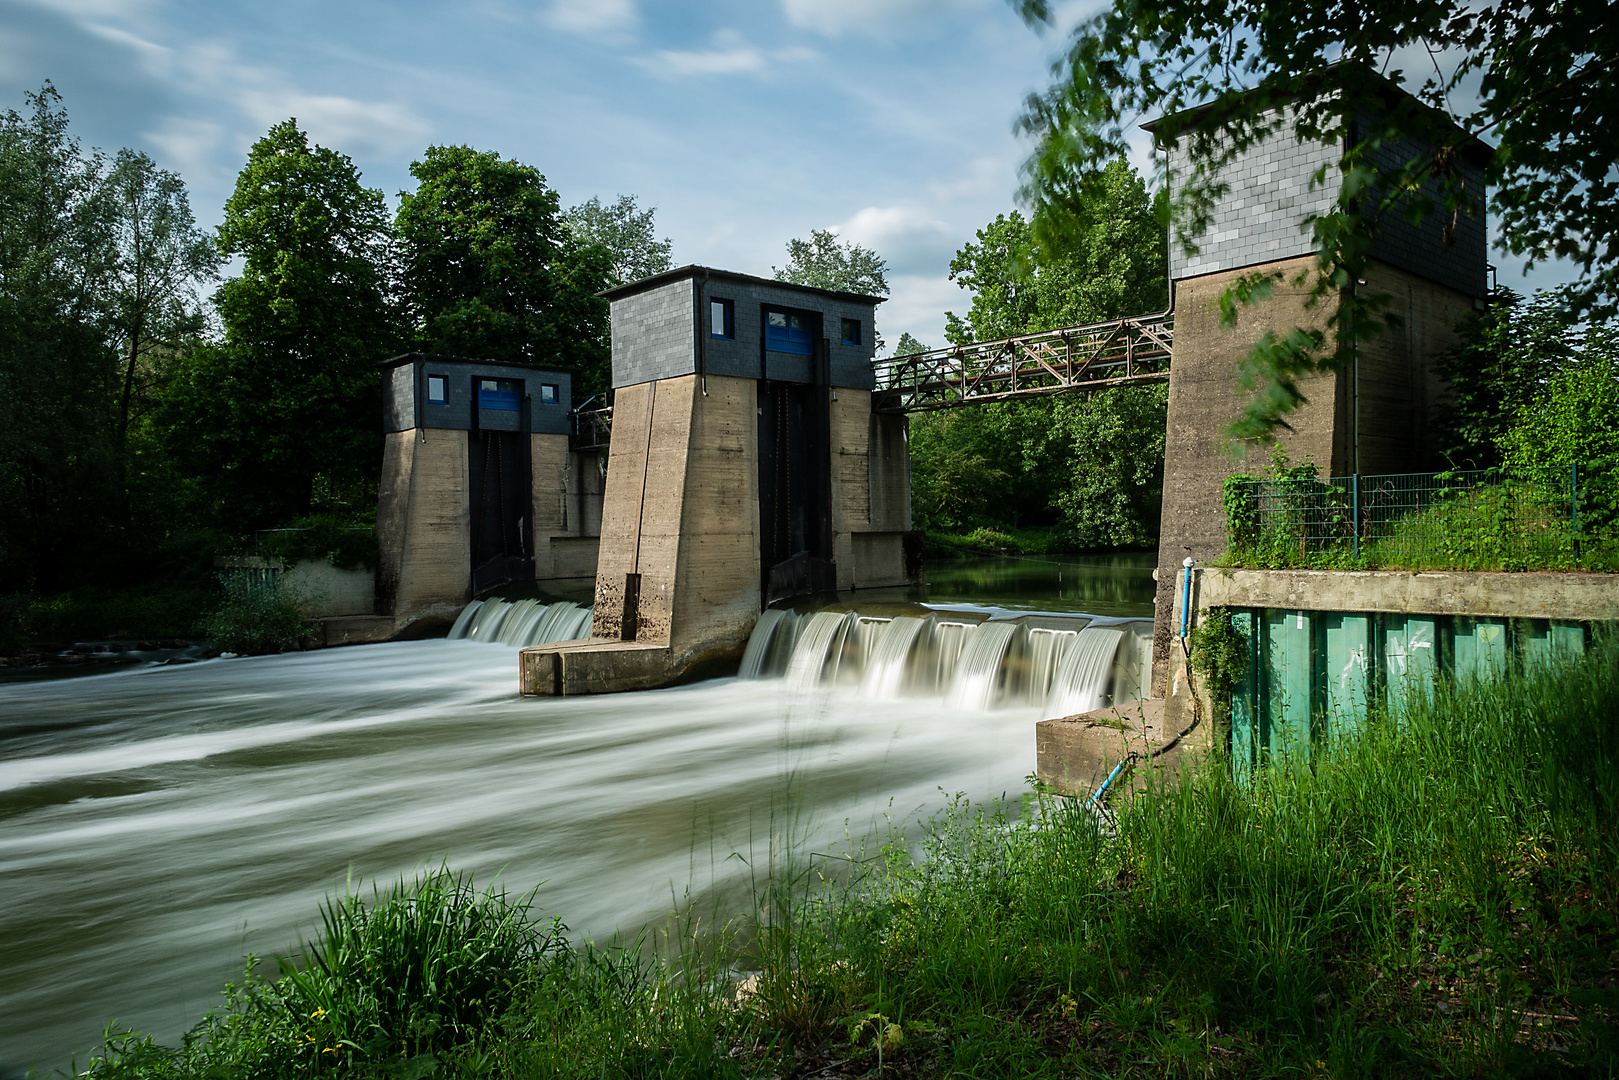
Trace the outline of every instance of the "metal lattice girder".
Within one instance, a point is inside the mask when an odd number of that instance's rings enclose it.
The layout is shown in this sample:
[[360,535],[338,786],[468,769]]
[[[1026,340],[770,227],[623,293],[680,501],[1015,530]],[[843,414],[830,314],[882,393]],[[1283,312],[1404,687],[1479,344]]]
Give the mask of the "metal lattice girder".
[[893,412],[925,411],[972,403],[1164,380],[1168,379],[1173,343],[1173,315],[1167,313],[1053,330],[875,361],[876,409]]

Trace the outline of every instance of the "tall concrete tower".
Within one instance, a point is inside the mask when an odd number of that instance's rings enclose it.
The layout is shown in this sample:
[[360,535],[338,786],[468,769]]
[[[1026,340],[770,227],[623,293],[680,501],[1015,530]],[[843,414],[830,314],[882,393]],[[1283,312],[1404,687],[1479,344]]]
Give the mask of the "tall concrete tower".
[[[1223,480],[1234,472],[1260,472],[1266,461],[1263,447],[1232,447],[1224,432],[1245,405],[1236,385],[1238,364],[1267,331],[1282,335],[1295,327],[1325,328],[1344,297],[1307,307],[1311,285],[1294,283],[1316,266],[1310,217],[1335,209],[1344,145],[1301,142],[1288,126],[1236,156],[1219,178],[1227,187],[1193,256],[1171,243],[1170,273],[1174,289],[1174,358],[1170,376],[1155,638],[1155,696],[1173,692],[1170,664],[1178,617],[1175,606],[1177,572],[1185,556],[1201,562],[1217,557],[1227,544],[1221,500]],[[1482,308],[1487,291],[1486,230],[1483,209],[1485,148],[1475,143],[1455,161],[1475,202],[1447,234],[1440,214],[1414,225],[1399,206],[1382,220],[1369,272],[1348,289],[1389,297],[1390,330],[1360,346],[1348,368],[1300,383],[1309,404],[1287,418],[1290,427],[1278,440],[1293,462],[1313,461],[1324,476],[1422,471],[1437,466],[1427,428],[1432,409],[1444,391],[1430,361],[1456,342],[1458,326]],[[1281,272],[1268,299],[1239,308],[1236,326],[1222,327],[1219,299],[1238,278],[1256,271]],[[1391,169],[1431,149],[1408,139],[1377,151]],[[1390,85],[1388,100],[1344,102],[1353,122],[1390,107],[1401,92]],[[1190,155],[1184,146],[1166,145],[1172,178],[1190,173]],[[1324,168],[1327,182],[1314,187],[1311,177]]]

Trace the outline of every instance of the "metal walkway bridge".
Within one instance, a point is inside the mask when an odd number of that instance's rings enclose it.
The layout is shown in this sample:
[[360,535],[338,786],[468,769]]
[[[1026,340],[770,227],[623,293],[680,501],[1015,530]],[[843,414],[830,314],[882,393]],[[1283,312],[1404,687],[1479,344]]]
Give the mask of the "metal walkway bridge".
[[876,388],[872,408],[887,412],[918,412],[984,402],[1168,380],[1172,354],[1173,314],[1167,313],[1052,330],[874,361]]
[[[1165,313],[1051,330],[873,361],[876,382],[872,409],[884,412],[920,412],[991,401],[1033,397],[1168,380],[1173,349],[1173,313]],[[612,412],[611,406],[575,412],[575,449],[605,448],[610,438]]]

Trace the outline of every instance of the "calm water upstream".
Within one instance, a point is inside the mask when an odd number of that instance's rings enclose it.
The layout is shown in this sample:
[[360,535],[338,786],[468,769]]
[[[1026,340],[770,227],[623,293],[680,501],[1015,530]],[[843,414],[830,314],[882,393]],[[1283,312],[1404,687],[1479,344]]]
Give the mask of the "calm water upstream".
[[[538,905],[598,940],[661,918],[688,896],[698,903],[739,903],[750,871],[734,851],[761,865],[772,845],[804,855],[842,845],[846,827],[858,836],[936,810],[946,790],[982,798],[1020,792],[1034,765],[1034,708],[957,712],[935,700],[859,698],[846,689],[789,690],[783,681],[722,680],[671,690],[593,698],[522,700],[516,694],[516,650],[496,643],[436,640],[138,670],[58,682],[0,686],[0,1000],[0,1068],[59,1067],[92,1048],[110,1018],[171,1040],[200,1016],[249,953],[282,954],[314,927],[319,900],[353,882],[395,878],[443,860],[523,892],[540,882]],[[1061,582],[1041,590],[1025,565],[1009,559],[935,566],[935,600],[1123,616],[1151,614],[1150,558],[1129,563],[1064,560]]]

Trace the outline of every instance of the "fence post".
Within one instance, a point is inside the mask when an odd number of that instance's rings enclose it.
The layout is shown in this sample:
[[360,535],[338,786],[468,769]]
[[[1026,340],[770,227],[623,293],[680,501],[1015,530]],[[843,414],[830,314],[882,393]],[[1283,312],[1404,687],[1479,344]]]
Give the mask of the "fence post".
[[1352,503],[1353,525],[1353,556],[1358,564],[1360,545],[1359,490],[1359,473],[1352,474]]
[[1570,475],[1571,522],[1574,544],[1574,559],[1577,564],[1580,559],[1580,541],[1578,511],[1578,468],[1577,463],[1571,463]]

